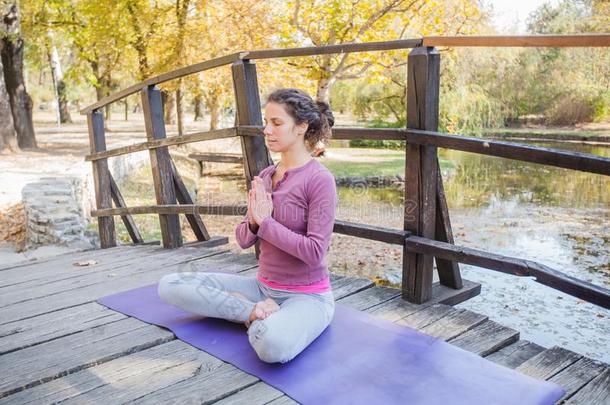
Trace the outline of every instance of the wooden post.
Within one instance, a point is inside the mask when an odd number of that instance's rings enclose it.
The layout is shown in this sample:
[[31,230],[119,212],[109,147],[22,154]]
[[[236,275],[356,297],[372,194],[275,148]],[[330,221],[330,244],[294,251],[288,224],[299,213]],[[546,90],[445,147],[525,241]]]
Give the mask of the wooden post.
[[[167,146],[149,150],[157,204],[162,205],[173,205],[177,204],[174,186],[174,178],[169,151]],[[154,86],[146,86],[141,92],[146,131],[148,140],[166,139],[166,134],[164,120],[164,114],[160,90]],[[168,248],[174,248],[182,246],[183,242],[181,233],[179,217],[178,214],[159,214],[162,237],[163,247]]]
[[[261,106],[260,98],[257,80],[256,65],[252,62],[248,60],[240,60],[232,63],[232,72],[236,104],[236,125],[262,125]],[[241,136],[241,141],[242,149],[244,156],[244,169],[246,180],[247,190],[251,190],[251,180],[265,168],[273,163],[268,150],[262,137]],[[258,241],[255,245],[256,258],[259,257],[260,249]]]
[[[180,204],[187,204],[192,205],[194,202],[190,195],[186,186],[180,176],[174,162],[170,160],[172,168],[173,174],[175,191],[177,199]],[[206,241],[211,239],[208,231],[201,217],[198,213],[194,212],[191,214],[186,214],[186,217],[198,241]]]
[[[407,143],[406,151],[404,230],[409,231],[414,235],[434,239],[436,223],[436,206],[438,173],[437,150],[435,146],[420,146]],[[440,55],[436,49],[429,47],[417,47],[412,50],[408,58],[407,105],[407,127],[436,131],[438,126],[440,63]],[[432,294],[433,264],[433,256],[411,253],[403,247],[402,297],[413,303],[422,303],[430,299]]]
[[[452,229],[441,174],[439,169],[438,173],[436,209],[436,221],[435,240],[454,244]],[[439,258],[435,258],[437,269],[439,276],[439,281],[441,284],[454,289],[461,289],[463,285],[458,262]]]
[[[134,244],[140,244],[144,243],[143,239],[135,223],[135,222],[130,214],[126,214],[121,216],[123,222],[125,227],[129,234]],[[123,208],[127,206],[122,195],[115,181],[109,172],[109,176],[110,184],[111,188],[112,198],[117,208]]]
[[[97,209],[112,208],[112,198],[110,174],[106,158],[92,161],[94,185],[95,186],[96,202]],[[98,110],[93,110],[87,114],[90,149],[91,153],[101,152],[106,150],[105,134],[104,127],[104,118],[103,113]],[[101,248],[107,248],[116,246],[116,237],[114,219],[111,215],[107,217],[98,217],[98,223]]]

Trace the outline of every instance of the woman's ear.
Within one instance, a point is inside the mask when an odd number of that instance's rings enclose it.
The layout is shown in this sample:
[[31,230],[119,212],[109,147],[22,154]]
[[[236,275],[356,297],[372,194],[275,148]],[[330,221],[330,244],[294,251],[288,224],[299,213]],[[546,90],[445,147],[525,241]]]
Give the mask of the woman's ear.
[[308,124],[307,122],[303,122],[303,123],[297,125],[297,133],[300,135],[304,135],[306,132],[308,128]]

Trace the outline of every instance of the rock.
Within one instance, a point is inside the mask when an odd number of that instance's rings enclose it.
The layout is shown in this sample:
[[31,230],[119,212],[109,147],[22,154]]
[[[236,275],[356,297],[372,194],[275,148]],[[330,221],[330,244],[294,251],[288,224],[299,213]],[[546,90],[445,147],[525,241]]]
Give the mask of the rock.
[[370,188],[391,187],[404,187],[404,177],[400,175],[390,176],[373,176],[369,176],[365,177],[361,176],[335,176],[335,182],[337,186],[346,187]]
[[402,280],[402,279],[401,275],[396,274],[389,272],[382,272],[378,277],[377,275],[378,279],[386,281],[391,284],[401,284]]

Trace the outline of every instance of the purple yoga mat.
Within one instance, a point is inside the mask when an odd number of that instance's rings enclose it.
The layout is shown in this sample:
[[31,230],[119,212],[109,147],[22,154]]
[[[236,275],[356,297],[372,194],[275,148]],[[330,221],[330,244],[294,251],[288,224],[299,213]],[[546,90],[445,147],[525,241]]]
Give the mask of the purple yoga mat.
[[373,403],[394,404],[554,404],[565,392],[559,385],[529,377],[485,359],[440,340],[407,327],[397,325],[337,303],[333,320],[327,329],[303,351],[290,362],[269,364],[260,360],[250,345],[245,327],[236,323],[192,314],[167,304],[157,296],[157,283],[100,298],[97,302],[112,309],[143,321],[170,329],[180,339],[259,378],[299,402],[305,404],[369,404]]

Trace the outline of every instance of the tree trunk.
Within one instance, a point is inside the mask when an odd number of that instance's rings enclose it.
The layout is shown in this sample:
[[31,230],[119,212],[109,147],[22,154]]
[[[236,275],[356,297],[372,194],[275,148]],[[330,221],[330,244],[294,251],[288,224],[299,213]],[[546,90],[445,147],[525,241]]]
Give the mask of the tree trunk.
[[221,107],[219,102],[216,98],[213,103],[209,105],[210,111],[210,130],[214,130],[219,128],[220,121],[221,115]]
[[203,120],[203,101],[201,96],[197,95],[194,99],[194,110],[195,108],[194,115],[195,113],[194,121],[199,121]]
[[173,93],[166,91],[162,90],[161,92],[164,109],[165,123],[167,125],[171,125],[175,124],[175,106]]
[[[100,93],[102,97],[110,96],[111,92],[112,84],[111,72],[107,69],[101,75],[98,79],[100,86]],[[108,104],[104,107],[105,117],[105,122],[111,121],[112,108],[111,110],[112,104]]]
[[335,81],[334,79],[321,78],[318,82],[317,90],[316,101],[321,101],[329,103],[330,97],[330,92],[331,88]]
[[[134,37],[131,44],[136,50],[138,57],[139,79],[143,80],[149,77],[150,71],[147,55],[147,48],[148,42],[146,33],[142,32],[139,24],[138,17],[142,13],[138,6],[138,2],[129,1],[125,3],[128,11],[132,27],[134,31]],[[147,36],[151,37],[153,35],[153,31],[149,31]]]
[[98,63],[94,61],[90,61],[90,63],[92,70],[97,82],[97,86],[95,86],[96,97],[96,101],[99,101],[104,97],[102,88],[101,84],[101,80],[99,70],[99,65]]
[[[48,49],[48,57],[51,68],[58,112],[59,123],[72,123],[67,104],[67,94],[65,81],[63,79],[63,74],[61,66],[61,61],[56,47],[51,44]],[[49,33],[49,42],[51,36]]]
[[9,8],[7,13],[2,16],[3,30],[6,35],[2,38],[1,57],[3,68],[5,84],[9,97],[14,125],[17,137],[19,147],[24,148],[37,148],[33,123],[32,110],[32,101],[26,90],[23,74],[23,61],[24,41],[20,34],[19,19],[18,9],[16,4],[12,4]]
[[4,81],[2,64],[0,59],[0,122],[2,123],[0,126],[0,151],[7,149],[15,152],[19,150],[15,129],[13,123],[11,108],[9,100],[9,96],[6,90]]
[[58,85],[57,89],[59,101],[60,123],[73,123],[68,109],[67,92],[65,81],[63,80],[58,81]]
[[179,87],[176,91],[176,110],[178,131],[178,135],[181,136],[183,135],[183,121],[182,100],[182,96],[180,88]]

